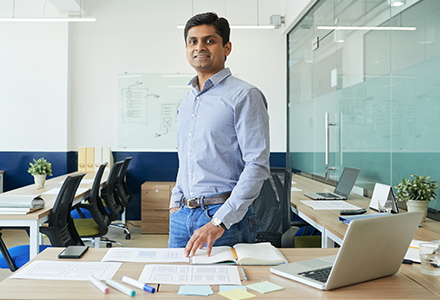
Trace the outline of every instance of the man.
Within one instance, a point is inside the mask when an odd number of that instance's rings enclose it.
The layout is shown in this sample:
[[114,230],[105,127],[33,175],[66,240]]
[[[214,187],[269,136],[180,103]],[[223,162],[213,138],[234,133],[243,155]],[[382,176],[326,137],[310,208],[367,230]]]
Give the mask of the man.
[[170,202],[170,227],[169,248],[185,247],[184,256],[193,256],[197,250],[207,246],[207,256],[209,256],[213,245],[233,245],[240,242],[250,243],[255,241],[257,227],[251,203],[258,196],[263,182],[269,175],[269,131],[267,105],[264,95],[255,87],[232,76],[230,70],[225,67],[226,57],[231,53],[230,30],[227,20],[219,17],[214,13],[206,13],[193,16],[187,23],[184,32],[188,61],[198,74],[190,82],[193,88],[182,101],[178,114],[178,145],[179,167],[176,183]]

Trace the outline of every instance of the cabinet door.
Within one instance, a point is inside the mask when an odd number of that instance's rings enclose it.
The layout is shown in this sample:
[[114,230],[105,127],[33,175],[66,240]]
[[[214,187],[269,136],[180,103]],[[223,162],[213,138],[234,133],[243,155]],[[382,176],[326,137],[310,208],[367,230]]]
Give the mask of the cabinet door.
[[142,224],[141,229],[142,233],[169,233],[169,203],[172,189],[174,186],[174,182],[147,182],[142,185]]

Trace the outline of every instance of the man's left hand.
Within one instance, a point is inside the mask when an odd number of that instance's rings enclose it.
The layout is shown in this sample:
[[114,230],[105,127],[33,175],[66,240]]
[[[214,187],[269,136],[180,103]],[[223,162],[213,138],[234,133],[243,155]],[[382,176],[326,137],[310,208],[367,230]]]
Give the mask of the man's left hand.
[[207,245],[207,249],[206,256],[210,256],[213,244],[215,240],[219,238],[223,234],[224,230],[220,227],[215,226],[210,222],[202,227],[196,230],[187,244],[184,250],[184,257],[191,257],[195,255],[196,250],[203,248],[206,243]]

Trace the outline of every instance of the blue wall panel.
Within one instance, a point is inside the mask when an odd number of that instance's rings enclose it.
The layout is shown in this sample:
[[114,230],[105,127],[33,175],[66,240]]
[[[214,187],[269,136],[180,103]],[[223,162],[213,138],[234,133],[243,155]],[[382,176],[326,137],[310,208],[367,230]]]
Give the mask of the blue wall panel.
[[[127,157],[133,157],[128,168],[126,178],[128,187],[133,197],[133,201],[129,206],[127,210],[127,220],[141,220],[141,185],[146,181],[175,181],[177,175],[178,165],[178,158],[176,152],[113,152],[114,162],[123,160]],[[58,176],[77,171],[77,151],[73,152],[0,152],[0,170],[5,171],[4,178],[4,191],[10,190],[34,183],[33,178],[27,171],[30,162],[32,162],[33,158],[37,159],[43,157],[52,163],[52,167],[54,176]],[[271,153],[270,161],[271,167],[286,167],[286,153]]]

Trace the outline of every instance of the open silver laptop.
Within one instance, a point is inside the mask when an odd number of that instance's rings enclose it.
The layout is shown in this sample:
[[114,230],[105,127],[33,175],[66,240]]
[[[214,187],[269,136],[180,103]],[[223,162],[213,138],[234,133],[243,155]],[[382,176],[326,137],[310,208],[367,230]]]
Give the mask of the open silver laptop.
[[358,176],[360,172],[360,169],[353,168],[349,167],[345,167],[336,187],[333,193],[304,193],[304,195],[314,200],[346,200],[351,192],[354,186]]
[[[422,217],[422,211],[378,217],[353,220],[349,225],[338,254],[321,258],[275,266],[270,268],[271,272],[322,290],[329,290],[391,275],[398,271],[411,242],[416,232]],[[321,272],[328,275],[319,276]]]

